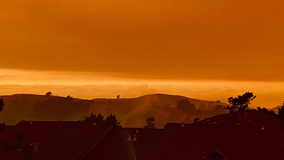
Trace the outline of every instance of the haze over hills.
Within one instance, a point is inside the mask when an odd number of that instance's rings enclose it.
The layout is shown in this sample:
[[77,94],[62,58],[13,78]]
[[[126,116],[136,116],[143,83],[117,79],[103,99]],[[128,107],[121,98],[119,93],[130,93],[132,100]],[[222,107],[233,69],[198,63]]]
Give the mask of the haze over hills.
[[[89,100],[74,98],[69,96],[67,97],[26,94],[25,94],[17,94],[13,95],[0,96],[0,99],[3,99],[5,104],[4,108],[0,115],[0,122],[4,122],[9,125],[17,124],[20,120],[49,121],[56,121],[60,120],[69,121],[75,121],[82,120],[92,112],[96,114],[100,113],[105,116],[111,114],[115,114],[117,118],[121,123],[123,127],[143,127],[145,124],[145,120],[149,117],[154,117],[158,128],[162,128],[167,122],[180,122],[191,123],[194,118],[203,118],[213,116],[217,114],[224,113],[224,110],[219,106],[228,104],[217,101],[209,101],[194,99],[177,95],[157,94],[145,95],[140,97],[134,98],[108,99],[101,98]],[[187,101],[188,106],[178,108],[177,105],[181,101]]]

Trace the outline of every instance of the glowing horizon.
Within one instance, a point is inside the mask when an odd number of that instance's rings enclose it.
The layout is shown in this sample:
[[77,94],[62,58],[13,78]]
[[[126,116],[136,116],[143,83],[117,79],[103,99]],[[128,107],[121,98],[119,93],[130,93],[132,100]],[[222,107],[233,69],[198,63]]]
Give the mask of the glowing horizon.
[[43,94],[48,91],[50,91],[59,96],[73,95],[74,97],[86,99],[101,98],[114,98],[118,94],[126,98],[132,98],[148,94],[160,93],[186,96],[192,98],[203,100],[220,100],[223,102],[227,102],[228,97],[234,97],[248,91],[252,92],[258,97],[251,103],[254,107],[258,106],[271,108],[282,104],[282,94],[284,94],[284,82],[258,81],[253,81],[205,80],[177,80],[141,79],[116,77],[106,73],[71,72],[38,71],[13,70],[9,69],[0,69],[0,81],[1,87],[0,91],[1,95],[18,94],[16,93],[37,94]]

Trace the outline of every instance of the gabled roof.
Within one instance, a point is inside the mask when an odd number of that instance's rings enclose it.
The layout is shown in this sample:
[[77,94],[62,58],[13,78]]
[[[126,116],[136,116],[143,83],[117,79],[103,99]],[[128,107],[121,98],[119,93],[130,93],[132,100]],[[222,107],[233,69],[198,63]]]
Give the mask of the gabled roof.
[[193,124],[214,124],[233,125],[253,126],[284,126],[284,121],[280,119],[275,116],[261,112],[261,111],[254,110],[250,110],[242,113],[237,112],[233,113],[223,114],[219,115],[199,121]]
[[221,153],[220,152],[220,151],[215,150],[206,156],[204,157],[207,158],[218,158],[223,159],[226,157]]
[[[114,159],[123,160],[153,160],[153,155],[155,151],[157,146],[160,143],[159,138],[163,135],[164,131],[163,129],[146,129],[138,128],[140,129],[134,128],[114,128],[97,147],[86,159],[110,160]],[[136,141],[135,139],[136,136]]]
[[112,127],[109,123],[98,123],[94,126],[92,123],[76,122],[66,122],[62,121],[52,122],[45,122],[37,121],[33,122],[29,121],[22,121],[15,126],[3,132],[2,136],[0,138],[5,140],[9,139],[11,140],[21,131],[25,131],[24,137],[22,141],[22,147],[23,147],[31,143],[37,143],[37,150],[34,154],[35,159],[45,160],[56,159],[63,159],[74,160],[87,154],[97,143],[96,143],[101,137],[106,135],[110,131]]
[[[261,126],[256,126],[216,125],[184,125],[186,126],[181,128],[182,124],[168,124],[165,128],[166,131],[161,140],[160,139],[162,148],[161,153],[165,153],[165,155],[162,159],[172,155],[176,156],[180,156],[180,159],[185,159],[184,157],[197,160],[207,155],[214,150],[218,149],[225,157],[231,160],[248,160],[252,159],[265,160],[270,159],[279,160],[284,157],[283,150],[284,148],[283,143],[284,145],[283,129],[281,126],[277,127],[267,127],[263,130]],[[271,148],[266,146],[274,146]],[[162,146],[168,146],[165,148]]]
[[[13,127],[6,128],[0,137],[0,139],[11,140],[21,131],[26,131],[22,143],[22,147],[29,145],[36,147],[34,154],[35,159],[45,160],[50,159],[66,159],[70,160],[74,159],[86,160],[90,159],[107,160],[117,159],[128,160],[155,160],[159,159],[168,160],[185,160],[192,159],[196,160],[217,159],[242,160],[249,160],[253,159],[262,160],[284,160],[284,143],[283,128],[278,121],[271,118],[268,119],[261,114],[248,112],[236,113],[217,116],[192,124],[187,124],[169,123],[165,125],[165,129],[119,128],[113,128],[110,124],[104,123],[98,123],[94,125],[92,123],[76,122],[39,122],[23,121]],[[14,160],[17,156],[13,158],[6,155],[7,160]],[[207,125],[212,122],[219,125]],[[14,155],[18,155],[15,151]]]
[[200,121],[193,123],[196,124],[215,124],[212,122],[218,122],[219,124],[228,125],[238,125],[238,122],[237,122],[226,117],[222,115],[217,115],[219,116],[215,116],[210,118],[205,118],[204,120],[200,120]]
[[[203,158],[207,156],[207,159],[214,159],[210,153],[217,151],[226,158],[230,160],[252,160],[250,159],[265,160],[271,159],[276,160],[282,160],[284,157],[284,146],[283,127],[266,127],[263,131],[261,126],[211,125],[187,125],[171,123],[166,125],[164,130],[152,129],[138,129],[138,133],[136,133],[136,129],[113,129],[97,147],[88,158],[89,159],[109,160],[112,159],[135,160],[155,160],[159,159],[168,160],[186,160],[190,159],[199,160],[207,160]],[[129,135],[131,135],[131,139],[137,136],[137,141],[128,140]]]
[[277,117],[266,113],[261,111],[254,110],[251,110],[247,111],[247,112],[258,116],[264,119],[279,123],[279,124],[284,125],[284,120],[281,119]]

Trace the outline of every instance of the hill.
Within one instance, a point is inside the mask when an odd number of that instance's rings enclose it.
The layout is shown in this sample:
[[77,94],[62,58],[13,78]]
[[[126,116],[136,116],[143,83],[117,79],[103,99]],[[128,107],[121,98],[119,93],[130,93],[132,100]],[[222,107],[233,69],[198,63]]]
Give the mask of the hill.
[[[17,124],[21,120],[32,120],[37,121],[52,120],[56,121],[61,120],[71,121],[82,120],[92,112],[97,113],[101,113],[106,116],[112,113],[116,115],[118,119],[124,127],[143,127],[147,118],[150,117],[155,117],[157,127],[161,128],[168,122],[185,122],[190,123],[195,117],[203,118],[215,115],[221,113],[225,113],[222,109],[214,107],[220,105],[227,105],[218,101],[207,101],[195,99],[177,95],[157,94],[145,95],[140,97],[134,98],[110,99],[97,99],[87,100],[69,97],[52,96],[25,94],[16,94],[12,95],[0,96],[0,99],[4,100],[5,105],[3,110],[0,114],[0,122],[4,122],[9,125]],[[189,101],[190,105],[194,107],[193,110],[178,110],[177,105],[181,100],[185,100]]]

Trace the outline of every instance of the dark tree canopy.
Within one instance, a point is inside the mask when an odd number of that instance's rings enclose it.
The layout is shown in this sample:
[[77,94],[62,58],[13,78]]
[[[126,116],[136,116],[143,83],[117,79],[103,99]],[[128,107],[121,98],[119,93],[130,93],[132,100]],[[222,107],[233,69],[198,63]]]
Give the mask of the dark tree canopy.
[[190,106],[190,101],[187,100],[189,99],[185,99],[180,101],[177,103],[177,110],[184,111],[186,111]]
[[267,110],[269,109],[262,107],[264,108],[258,107],[257,106],[257,110],[271,115],[276,116],[277,116],[275,112],[271,110]]
[[146,124],[144,127],[145,128],[151,129],[155,129],[156,127],[155,122],[154,124],[155,118],[153,117],[149,117],[148,119],[147,117]]
[[85,118],[83,121],[84,122],[96,123],[105,122],[112,124],[115,127],[121,127],[120,122],[118,122],[118,120],[116,118],[115,114],[111,114],[104,119],[105,115],[104,117],[101,113],[98,113],[98,115],[92,113],[94,112],[91,112],[90,116],[86,117]]
[[281,108],[278,108],[278,117],[284,120],[284,100]]
[[0,99],[0,113],[3,109],[4,104],[3,99]]
[[22,131],[17,134],[15,139],[10,142],[4,150],[5,152],[9,152],[20,148],[21,146],[21,141],[22,141],[24,137],[25,131]]
[[52,94],[50,91],[46,93],[45,96],[50,97]]
[[112,124],[113,126],[121,128],[120,122],[117,121],[115,114],[111,114],[108,116],[107,117],[105,121],[106,122]]
[[99,115],[93,114],[93,113],[92,111],[89,117],[84,117],[86,118],[82,121],[85,122],[89,122],[93,123],[104,122],[104,115],[103,117],[101,113],[97,114]]
[[177,110],[180,111],[186,112],[188,114],[193,114],[195,113],[197,109],[196,106],[187,99],[184,99],[180,101],[177,103]]
[[238,97],[232,97],[228,98],[228,101],[231,106],[228,106],[224,109],[229,110],[230,114],[232,112],[243,112],[249,109],[248,106],[252,100],[256,98],[256,96],[251,92],[247,92],[242,95],[238,95]]
[[[3,99],[0,99],[0,113],[3,109],[4,105]],[[5,125],[5,123],[0,123],[0,131],[2,131],[4,129]]]

